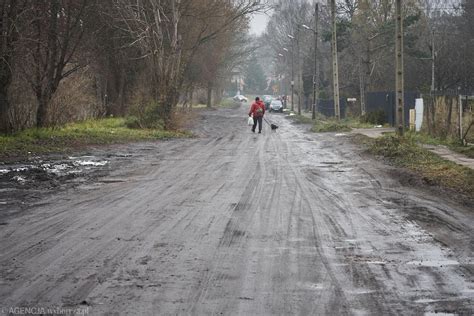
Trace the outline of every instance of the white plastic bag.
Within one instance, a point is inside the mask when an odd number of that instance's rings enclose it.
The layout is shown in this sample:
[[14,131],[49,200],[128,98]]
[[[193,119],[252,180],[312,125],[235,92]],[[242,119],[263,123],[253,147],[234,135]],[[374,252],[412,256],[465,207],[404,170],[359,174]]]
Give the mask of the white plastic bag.
[[248,120],[248,124],[249,126],[253,126],[254,122],[253,118],[251,117],[249,117]]

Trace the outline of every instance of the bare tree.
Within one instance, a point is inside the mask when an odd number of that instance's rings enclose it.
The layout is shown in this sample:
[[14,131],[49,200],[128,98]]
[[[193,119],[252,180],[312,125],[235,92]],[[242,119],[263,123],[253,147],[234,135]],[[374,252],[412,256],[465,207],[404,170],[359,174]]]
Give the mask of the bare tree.
[[48,125],[48,107],[51,99],[62,80],[79,69],[82,65],[75,61],[75,54],[83,36],[83,18],[86,12],[88,0],[50,0],[42,2],[28,1],[28,7],[18,26],[21,36],[18,42],[19,47],[23,52],[21,62],[17,63],[22,74],[33,90],[37,99],[36,118],[36,126],[41,127]]
[[11,105],[8,98],[8,89],[11,83],[13,70],[12,67],[12,62],[14,57],[15,45],[18,40],[19,34],[18,35],[17,23],[18,17],[26,10],[26,1],[10,0],[1,0],[0,3],[0,132],[8,132],[12,130],[9,120],[9,113]]
[[[155,104],[155,114],[163,120],[166,128],[172,128],[172,115],[180,96],[189,87],[205,80],[211,89],[220,90],[218,82],[224,78],[245,50],[239,49],[237,32],[245,33],[249,14],[266,8],[266,0],[163,0],[52,0],[38,1],[28,0],[20,1],[2,0],[0,8],[2,37],[0,56],[1,76],[0,103],[0,129],[7,130],[6,115],[10,107],[8,101],[8,85],[14,73],[30,86],[36,98],[36,104],[30,106],[36,114],[36,127],[51,125],[50,103],[63,79],[85,66],[92,72],[97,96],[108,113],[125,114],[125,105],[132,95],[144,95],[150,104]],[[203,73],[191,80],[187,77],[195,69]]]
[[200,47],[209,41],[216,40],[219,35],[235,27],[246,15],[263,8],[263,4],[259,1],[241,0],[237,1],[185,0],[170,0],[166,1],[146,0],[133,1],[127,0],[115,0],[116,8],[120,18],[120,22],[124,24],[130,33],[130,44],[140,48],[141,55],[137,57],[145,60],[148,65],[151,87],[151,97],[158,102],[158,108],[167,128],[172,128],[172,112],[178,101],[181,88],[185,80],[183,75],[188,66],[192,62]]

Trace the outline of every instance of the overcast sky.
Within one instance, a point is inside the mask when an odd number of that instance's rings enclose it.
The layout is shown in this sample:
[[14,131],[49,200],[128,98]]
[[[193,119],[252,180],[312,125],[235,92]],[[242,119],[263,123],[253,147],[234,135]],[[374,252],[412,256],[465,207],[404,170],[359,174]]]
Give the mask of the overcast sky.
[[261,35],[265,30],[269,17],[265,14],[261,13],[257,13],[252,15],[250,23],[250,33],[256,35]]

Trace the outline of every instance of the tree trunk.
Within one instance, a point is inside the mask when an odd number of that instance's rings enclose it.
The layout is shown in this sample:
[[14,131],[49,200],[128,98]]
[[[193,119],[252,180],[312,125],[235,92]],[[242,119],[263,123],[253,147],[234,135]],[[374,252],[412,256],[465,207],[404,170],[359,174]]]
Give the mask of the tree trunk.
[[165,90],[167,90],[164,94],[163,102],[159,102],[162,109],[162,114],[164,122],[164,126],[166,130],[173,130],[177,127],[173,119],[173,110],[175,107],[177,103],[177,95],[178,97],[177,89],[176,89],[172,87],[167,89]]
[[12,79],[12,75],[11,64],[14,52],[14,44],[17,40],[18,35],[17,28],[14,24],[14,22],[22,11],[20,11],[19,1],[13,0],[8,1],[2,1],[0,9],[0,133],[7,133],[12,131],[12,127],[9,118],[10,103],[8,99],[8,87],[10,86]]
[[9,114],[10,104],[8,98],[8,88],[11,82],[11,78],[12,76],[10,68],[7,62],[4,58],[0,58],[0,133],[6,133],[11,132],[11,128],[9,118]]
[[126,112],[125,92],[126,80],[126,74],[124,68],[120,73],[118,87],[118,109],[116,109],[117,113],[112,113],[110,114],[120,115],[124,115]]
[[431,116],[432,128],[431,130],[432,136],[439,136],[436,131],[436,120],[435,122],[436,116],[436,96],[433,95],[432,99]]
[[214,89],[214,104],[220,104],[222,100],[223,92],[223,90],[220,86]]
[[40,128],[41,127],[46,127],[47,123],[48,107],[51,96],[40,94],[38,94],[37,97],[38,105],[37,110],[36,123],[36,127]]
[[207,91],[207,106],[208,108],[212,107],[212,92],[213,90],[212,86],[212,82],[208,82]]
[[2,85],[4,84],[0,83],[0,133],[7,133],[11,132],[11,128],[9,120],[9,106],[10,106],[7,94],[7,85]]
[[366,114],[366,110],[365,91],[365,83],[363,71],[361,67],[362,67],[361,62],[359,62],[359,83],[360,103],[360,115],[364,116]]
[[426,104],[426,108],[424,111],[424,122],[426,122],[426,128],[429,135],[432,135],[433,123],[431,117],[431,112],[432,112],[434,107],[433,96],[429,96],[431,97],[428,99],[425,98],[424,101]]
[[195,88],[191,87],[190,94],[189,99],[190,97],[190,105],[189,103],[190,108],[192,108],[194,100],[193,101],[194,95],[194,89]]
[[445,103],[448,111],[447,116],[446,125],[446,129],[445,133],[447,133],[442,137],[445,138],[451,135],[451,125],[453,106],[453,98],[449,98],[445,97]]

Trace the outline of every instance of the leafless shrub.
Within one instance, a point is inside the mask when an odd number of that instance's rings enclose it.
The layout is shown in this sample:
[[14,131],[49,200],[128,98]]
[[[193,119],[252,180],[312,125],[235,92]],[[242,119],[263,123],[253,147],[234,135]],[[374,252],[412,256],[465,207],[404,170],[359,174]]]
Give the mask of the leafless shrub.
[[28,84],[21,79],[17,74],[13,78],[8,90],[8,97],[10,101],[14,106],[10,107],[8,113],[9,117],[9,121],[12,127],[12,131],[17,131],[32,127],[35,123],[36,99]]
[[70,122],[84,120],[99,116],[103,111],[102,106],[95,96],[95,92],[93,88],[93,78],[87,68],[76,73],[61,81],[57,91],[51,101],[48,116],[48,125],[59,125]]
[[176,108],[172,113],[171,119],[172,117],[170,128],[173,130],[178,130],[187,129],[191,128],[193,124],[196,120],[198,116],[196,112],[194,111],[190,111],[186,109],[182,108]]

